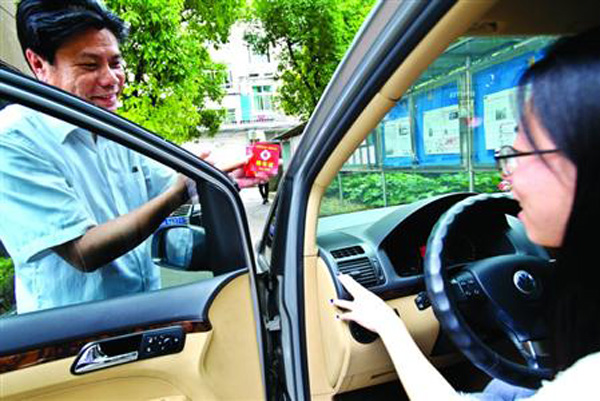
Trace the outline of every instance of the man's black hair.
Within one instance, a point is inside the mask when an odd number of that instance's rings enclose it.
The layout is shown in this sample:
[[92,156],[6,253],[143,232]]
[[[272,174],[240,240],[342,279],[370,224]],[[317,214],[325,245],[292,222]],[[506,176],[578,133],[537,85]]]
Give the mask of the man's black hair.
[[112,32],[120,43],[126,39],[128,31],[125,22],[104,7],[99,0],[21,0],[18,5],[16,19],[18,36],[23,53],[29,48],[51,64],[53,64],[57,50],[74,36],[92,28],[99,30],[106,29]]

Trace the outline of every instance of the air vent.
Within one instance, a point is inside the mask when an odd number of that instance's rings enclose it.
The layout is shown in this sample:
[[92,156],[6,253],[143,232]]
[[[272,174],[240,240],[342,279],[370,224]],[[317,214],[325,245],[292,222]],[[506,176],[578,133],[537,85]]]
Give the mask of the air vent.
[[360,255],[365,253],[362,247],[360,246],[353,246],[351,247],[350,247],[338,249],[331,251],[332,256],[336,259],[339,259],[347,257],[352,256]]
[[370,259],[366,257],[362,257],[356,259],[339,262],[338,267],[339,272],[350,275],[361,284],[366,287],[370,287],[378,284],[379,280],[376,268]]

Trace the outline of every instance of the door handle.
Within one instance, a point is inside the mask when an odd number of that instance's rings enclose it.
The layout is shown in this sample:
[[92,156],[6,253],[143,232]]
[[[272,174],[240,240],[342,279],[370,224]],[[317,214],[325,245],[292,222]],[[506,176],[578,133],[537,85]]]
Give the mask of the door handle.
[[138,359],[138,351],[134,351],[112,356],[107,356],[103,351],[100,343],[92,343],[83,349],[73,368],[74,373],[79,374],[88,372],[113,366],[134,361]]
[[182,352],[185,341],[185,333],[181,326],[173,326],[164,328],[126,335],[90,342],[83,347],[71,366],[71,373],[77,375],[127,363]]

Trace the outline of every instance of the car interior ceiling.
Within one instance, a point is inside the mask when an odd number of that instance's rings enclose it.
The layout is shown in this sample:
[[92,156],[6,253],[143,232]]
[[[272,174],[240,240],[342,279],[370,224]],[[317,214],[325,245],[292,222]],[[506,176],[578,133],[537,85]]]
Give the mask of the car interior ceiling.
[[[521,0],[465,2],[458,2],[426,36],[391,76],[387,82],[359,116],[323,166],[313,185],[310,193],[306,218],[304,245],[305,270],[317,269],[320,264],[317,242],[317,229],[319,218],[319,206],[326,189],[334,179],[346,161],[377,125],[395,103],[427,67],[444,52],[448,45],[461,36],[558,35],[572,34],[598,25],[597,11],[598,3],[594,0],[577,1],[537,0],[528,1],[526,10]],[[439,360],[437,365],[448,379],[464,389],[479,389],[485,381],[485,375],[473,370],[472,366],[452,360]],[[369,388],[344,394],[341,399],[348,400],[373,395],[374,399],[390,396],[398,397],[398,384],[388,384],[379,392],[371,393]],[[311,392],[315,388],[314,384],[323,382],[316,376],[326,373],[323,362],[309,354]],[[317,273],[305,277],[306,292],[313,288],[329,288],[333,285],[318,280],[330,280],[330,276]],[[311,328],[312,324],[323,324],[322,318],[311,315],[311,310],[307,308],[307,333],[308,337],[319,334]],[[362,353],[353,357],[363,358],[365,363],[371,363],[376,357]],[[460,381],[466,377],[472,378],[469,384]],[[386,352],[381,346],[376,352]]]

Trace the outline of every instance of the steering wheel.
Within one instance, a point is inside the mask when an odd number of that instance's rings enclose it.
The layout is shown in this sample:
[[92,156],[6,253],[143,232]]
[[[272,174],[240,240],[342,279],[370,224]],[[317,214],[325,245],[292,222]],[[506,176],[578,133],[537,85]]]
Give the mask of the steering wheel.
[[[543,317],[552,286],[553,268],[552,262],[537,256],[514,254],[490,257],[467,264],[458,271],[449,271],[446,261],[446,255],[450,241],[460,235],[461,226],[468,220],[485,213],[504,219],[506,214],[515,216],[520,209],[518,203],[507,194],[496,193],[471,196],[455,204],[440,218],[429,237],[424,263],[424,275],[429,299],[442,328],[461,352],[475,365],[489,375],[515,385],[538,389],[542,380],[552,379],[554,371],[547,367],[548,355],[543,353],[543,343],[548,337],[548,328]],[[520,363],[508,359],[484,343],[478,330],[468,324],[461,311],[467,308],[484,309],[484,315],[511,340],[526,362]]]

